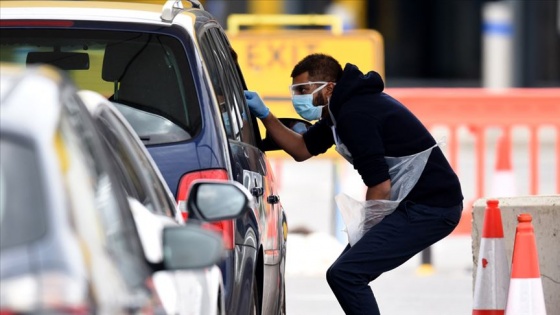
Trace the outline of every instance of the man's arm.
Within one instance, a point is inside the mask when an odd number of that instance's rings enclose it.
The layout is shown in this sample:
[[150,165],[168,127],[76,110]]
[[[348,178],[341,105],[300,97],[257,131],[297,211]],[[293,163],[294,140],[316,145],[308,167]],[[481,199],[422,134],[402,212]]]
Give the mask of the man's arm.
[[253,114],[260,118],[267,131],[278,145],[281,148],[297,161],[302,161],[306,160],[312,156],[307,149],[302,135],[295,132],[290,129],[283,124],[271,113],[257,93],[248,91],[245,91],[245,94],[248,106]]
[[390,198],[390,194],[391,184],[390,180],[387,180],[383,182],[374,186],[368,187],[366,194],[366,200],[377,200],[382,199],[389,200]]
[[280,122],[271,112],[267,117],[261,119],[263,124],[273,139],[280,147],[297,161],[303,161],[308,159],[312,156],[307,149],[302,135],[293,131]]

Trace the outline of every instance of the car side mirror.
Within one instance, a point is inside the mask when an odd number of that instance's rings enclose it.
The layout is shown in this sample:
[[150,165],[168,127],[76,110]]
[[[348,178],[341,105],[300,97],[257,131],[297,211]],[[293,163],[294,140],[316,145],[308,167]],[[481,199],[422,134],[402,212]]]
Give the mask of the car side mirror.
[[234,181],[225,181],[204,179],[194,181],[191,186],[187,203],[187,208],[190,213],[194,213],[198,217],[208,221],[219,221],[237,218],[244,214],[249,209],[253,207],[253,197],[247,189],[239,183]]
[[[294,118],[279,118],[280,122],[290,129],[297,133],[304,134],[312,125],[310,122],[302,119]],[[281,150],[281,149],[271,136],[267,130],[265,137],[262,142],[262,147],[260,148],[264,151],[268,151]]]
[[173,270],[196,269],[208,267],[217,263],[222,259],[224,251],[223,240],[215,233],[204,229],[197,225],[188,224],[179,226],[166,226],[163,231],[163,261],[165,270]]

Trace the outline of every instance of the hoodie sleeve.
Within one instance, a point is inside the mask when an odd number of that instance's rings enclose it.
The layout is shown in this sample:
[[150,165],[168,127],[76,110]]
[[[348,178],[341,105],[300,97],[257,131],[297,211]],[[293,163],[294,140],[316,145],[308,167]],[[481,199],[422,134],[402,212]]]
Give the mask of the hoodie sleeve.
[[379,120],[367,113],[357,110],[351,110],[349,111],[342,111],[337,121],[337,129],[339,137],[346,146],[352,155],[354,167],[361,176],[363,181],[366,186],[371,187],[381,183],[390,178],[388,170],[388,166],[385,161],[385,153],[381,133],[381,124]]
[[327,119],[322,119],[309,128],[307,132],[303,134],[303,138],[306,146],[309,152],[310,153],[315,156],[326,152],[334,143],[334,141],[330,127],[327,122]]

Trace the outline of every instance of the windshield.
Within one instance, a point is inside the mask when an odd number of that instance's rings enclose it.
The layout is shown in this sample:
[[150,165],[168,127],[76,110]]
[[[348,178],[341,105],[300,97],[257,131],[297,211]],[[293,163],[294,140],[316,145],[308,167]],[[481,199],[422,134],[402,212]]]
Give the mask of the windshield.
[[33,147],[21,141],[4,136],[0,137],[0,249],[28,243],[41,237],[46,232],[45,211],[45,201],[38,164]]
[[[103,30],[104,24],[100,22],[88,25],[90,29],[73,28],[57,29],[23,29],[3,28],[0,49],[0,61],[22,63],[48,63],[66,71],[80,89],[93,90],[103,95],[113,102],[123,104],[146,113],[146,115],[133,115],[134,120],[149,120],[149,125],[133,123],[134,130],[147,139],[151,139],[148,144],[184,141],[191,139],[199,132],[201,125],[200,108],[184,46],[174,36],[150,32],[138,31],[137,25],[134,31]],[[116,24],[124,30],[126,25],[113,23],[113,29]],[[130,116],[130,111],[124,116]]]

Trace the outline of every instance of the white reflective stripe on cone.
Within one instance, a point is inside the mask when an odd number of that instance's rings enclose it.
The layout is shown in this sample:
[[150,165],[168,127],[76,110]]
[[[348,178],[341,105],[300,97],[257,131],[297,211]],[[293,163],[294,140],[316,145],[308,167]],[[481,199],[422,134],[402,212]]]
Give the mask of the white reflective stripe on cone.
[[544,301],[544,297],[541,278],[529,278],[525,279],[517,278],[512,278],[510,282],[509,293],[507,302],[506,315],[546,315],[546,310]]
[[508,288],[510,280],[509,265],[507,261],[504,242],[504,238],[481,238],[480,253],[478,258],[477,275],[476,273],[473,307],[473,310],[505,310],[507,299]]

